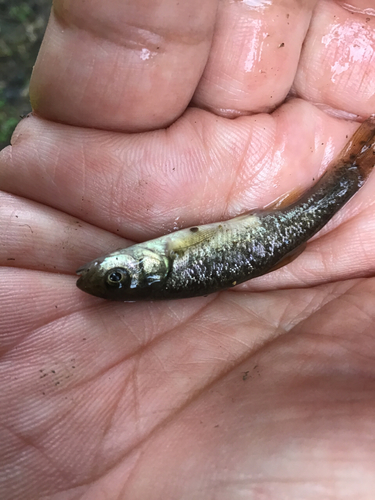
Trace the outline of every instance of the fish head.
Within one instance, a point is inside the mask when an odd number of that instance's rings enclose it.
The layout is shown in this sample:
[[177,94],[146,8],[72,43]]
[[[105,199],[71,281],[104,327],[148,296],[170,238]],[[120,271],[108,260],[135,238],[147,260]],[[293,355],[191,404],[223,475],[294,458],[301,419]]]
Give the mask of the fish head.
[[106,299],[127,301],[152,299],[165,282],[169,268],[169,263],[167,258],[147,248],[142,248],[140,244],[115,252],[104,257],[96,259],[81,267],[76,271],[80,276],[77,282],[77,287],[83,291],[92,295]]

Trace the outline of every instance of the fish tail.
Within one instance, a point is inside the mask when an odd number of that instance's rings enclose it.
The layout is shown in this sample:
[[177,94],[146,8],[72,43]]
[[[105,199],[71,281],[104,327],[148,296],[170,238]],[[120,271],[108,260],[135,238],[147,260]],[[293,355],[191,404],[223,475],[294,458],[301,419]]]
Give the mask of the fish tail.
[[338,165],[348,164],[352,164],[357,166],[363,178],[367,178],[375,165],[375,115],[373,115],[362,123],[344,148],[341,152],[338,161]]

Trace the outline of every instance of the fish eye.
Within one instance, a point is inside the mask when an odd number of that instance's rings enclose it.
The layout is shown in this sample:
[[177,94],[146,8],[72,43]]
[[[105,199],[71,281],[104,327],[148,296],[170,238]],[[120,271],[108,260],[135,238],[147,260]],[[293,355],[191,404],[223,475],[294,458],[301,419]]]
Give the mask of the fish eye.
[[129,275],[127,271],[125,269],[119,268],[115,268],[110,270],[106,273],[106,282],[109,286],[117,288],[122,288],[126,283],[129,279]]

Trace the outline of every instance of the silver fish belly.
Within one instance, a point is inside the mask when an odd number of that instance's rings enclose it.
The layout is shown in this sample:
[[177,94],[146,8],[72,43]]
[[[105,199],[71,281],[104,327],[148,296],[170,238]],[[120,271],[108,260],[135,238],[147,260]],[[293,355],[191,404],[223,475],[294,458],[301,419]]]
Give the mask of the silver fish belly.
[[208,224],[189,228],[120,250],[96,259],[76,270],[80,276],[76,285],[85,292],[105,299],[127,301],[173,299],[201,296],[227,289],[280,267],[303,249],[306,242],[322,228],[335,214],[361,187],[375,165],[375,121],[372,117],[362,124],[340,154],[317,183],[292,204],[282,209],[254,211],[224,222]]

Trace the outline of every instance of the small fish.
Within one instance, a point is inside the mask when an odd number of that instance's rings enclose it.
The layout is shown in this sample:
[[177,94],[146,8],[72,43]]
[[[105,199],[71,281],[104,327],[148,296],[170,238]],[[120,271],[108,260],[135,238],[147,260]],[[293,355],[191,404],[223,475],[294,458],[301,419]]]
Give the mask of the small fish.
[[370,118],[363,123],[320,180],[297,200],[284,208],[253,211],[227,221],[188,228],[142,243],[125,248],[96,259],[76,270],[80,277],[77,282],[78,288],[88,293],[105,299],[127,301],[173,299],[201,296],[227,289],[251,279],[272,271],[291,261],[304,250],[307,241],[320,230],[361,187],[375,165],[375,118]]

